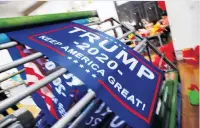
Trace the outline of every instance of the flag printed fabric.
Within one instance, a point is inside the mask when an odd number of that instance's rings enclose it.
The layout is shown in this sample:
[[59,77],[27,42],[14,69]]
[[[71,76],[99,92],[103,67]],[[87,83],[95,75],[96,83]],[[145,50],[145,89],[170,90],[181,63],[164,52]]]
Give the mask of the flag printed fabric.
[[[87,90],[84,86],[80,85],[80,80],[68,72],[68,73],[63,76],[62,75],[60,79],[59,77],[55,82],[52,82],[42,89],[36,93],[33,93],[32,97],[37,105],[38,106],[39,106],[43,113],[43,115],[48,124],[53,125],[56,121],[58,119],[62,117],[66,112],[71,107],[85,94]],[[25,68],[25,72],[20,73],[20,75],[24,81],[30,80],[28,83],[29,87],[30,86],[47,75],[47,71],[48,72],[57,66],[59,66],[57,64],[44,58],[39,58],[41,59],[36,59],[36,60],[25,64],[26,67],[23,65],[18,66],[17,69],[20,70],[24,68]],[[35,53],[35,51],[22,45],[18,45],[10,48],[8,48],[8,50],[13,60],[16,60],[31,54]],[[81,24],[85,24],[89,23],[89,19],[81,19],[79,20],[74,20],[73,22]],[[56,91],[59,91],[59,89],[65,89],[65,94],[62,95],[69,95],[70,97],[66,99],[65,97],[60,96],[60,94]],[[63,82],[56,88],[54,84],[58,85],[60,80]],[[6,34],[4,35],[9,39]],[[28,76],[28,79],[26,79],[26,76]]]
[[[20,54],[16,46],[12,47],[7,49],[12,59],[12,60],[16,60],[21,58]],[[20,77],[24,80],[26,80],[26,77],[25,72],[21,72],[23,73],[20,73]],[[16,67],[18,70],[21,70],[25,67],[22,65],[20,65]]]
[[103,102],[104,103],[102,103],[96,108],[94,112],[85,119],[84,122],[81,123],[82,128],[89,128],[87,127],[96,128],[104,127],[107,128],[125,128],[127,126],[126,122],[119,117],[120,116],[115,115],[109,107]]
[[[87,92],[87,89],[82,85],[78,84],[82,82],[70,73],[69,72],[65,74],[64,74],[47,85],[39,90],[35,93],[31,94],[35,102],[40,108],[43,112],[48,124],[52,125],[66,113],[69,109],[70,108]],[[24,65],[27,78],[28,85],[30,86],[36,82],[37,82],[42,79],[46,76],[51,73],[50,71],[57,67],[59,65],[53,62],[42,57],[31,62],[27,63]],[[24,46],[18,44],[17,49],[18,49],[21,56],[21,57],[25,57],[32,54],[36,52],[32,49],[29,49]],[[60,90],[65,90],[61,94]]]
[[[36,92],[32,94],[32,97],[35,102],[37,105],[42,111],[45,115],[46,120],[47,119],[48,124],[54,124],[58,118],[58,117],[55,111],[54,105],[52,99],[52,94],[53,96],[51,89],[51,85],[49,84],[47,85]],[[40,80],[44,77],[44,75],[42,71],[42,66],[46,60],[43,58],[39,59],[32,62],[27,63],[24,65],[25,69],[25,74],[26,72],[28,86],[30,86],[34,84],[36,82]],[[21,57],[25,57],[32,53],[34,52],[30,50],[25,48],[25,46],[17,46],[19,51],[21,55]],[[42,62],[43,60],[43,63],[37,63],[38,61]]]
[[35,119],[35,128],[50,128],[50,126],[47,122],[45,116],[45,114],[41,111]]
[[104,101],[111,109],[131,126],[135,128],[147,128],[151,126],[151,121],[155,107],[156,107],[157,99],[158,94],[163,75],[162,71],[149,62],[142,56],[118,40],[104,33],[76,23],[68,22],[70,23],[63,23],[50,25],[10,32],[7,33],[9,37],[38,51],[49,57],[53,61],[66,68],[83,82],[89,88],[95,91],[96,95]]

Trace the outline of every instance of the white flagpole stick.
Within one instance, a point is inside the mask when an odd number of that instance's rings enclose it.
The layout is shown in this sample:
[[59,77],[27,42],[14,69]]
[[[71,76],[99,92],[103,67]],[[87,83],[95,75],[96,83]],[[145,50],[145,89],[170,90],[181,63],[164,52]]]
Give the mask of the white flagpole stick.
[[21,100],[28,96],[39,89],[43,87],[47,84],[63,74],[68,70],[64,68],[62,68],[58,70],[47,76],[38,82],[29,87],[22,92],[14,96],[8,98],[0,102],[0,112],[4,111],[5,110],[11,106],[15,104]]
[[107,29],[106,29],[102,31],[105,32],[109,31],[118,27],[119,27],[123,26],[120,24],[119,25],[113,26]]
[[25,71],[25,69],[21,69],[23,70],[19,70],[19,71],[12,74],[8,76],[1,77],[0,79],[0,83],[12,77]]
[[6,89],[0,91],[0,93],[2,93],[9,90],[19,86],[25,84],[25,82],[23,81],[13,86]]
[[0,73],[15,67],[28,62],[36,59],[43,56],[43,54],[39,52],[37,53],[35,53],[26,57],[19,59],[7,64],[0,66]]
[[0,45],[0,50],[6,49],[17,45],[17,42],[14,41],[12,42],[5,43]]
[[72,107],[63,117],[54,124],[51,128],[63,128],[78,114],[95,96],[95,92],[91,91],[90,89],[87,94]]
[[94,111],[95,108],[99,106],[96,105],[98,105],[102,102],[101,101],[100,99],[95,99],[95,100],[91,102],[83,112],[76,118],[68,128],[76,128],[81,122],[84,118],[88,116],[88,114],[89,114]]

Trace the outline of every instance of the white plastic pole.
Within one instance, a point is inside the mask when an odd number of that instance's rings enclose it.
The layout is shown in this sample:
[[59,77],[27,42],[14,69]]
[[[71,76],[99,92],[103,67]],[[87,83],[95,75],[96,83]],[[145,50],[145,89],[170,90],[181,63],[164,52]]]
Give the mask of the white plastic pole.
[[7,64],[0,66],[0,73],[15,67],[28,62],[36,59],[43,56],[43,54],[39,52],[37,53],[35,53],[26,57],[19,59]]
[[11,106],[15,104],[24,98],[28,96],[39,89],[43,87],[47,84],[55,79],[66,72],[68,70],[64,68],[62,68],[58,70],[47,76],[41,80],[29,87],[22,92],[14,96],[8,98],[0,102],[0,112],[4,111],[5,110]]
[[17,45],[17,42],[13,42],[15,41],[6,43],[0,45],[0,50],[6,49]]
[[93,91],[89,90],[87,94],[80,100],[79,101],[79,102],[74,105],[63,117],[52,126],[52,128],[63,128],[77,115],[90,101],[95,97],[95,93]]
[[68,128],[77,128],[82,121],[90,114],[91,114],[91,112],[95,111],[93,110],[97,108],[95,107],[99,107],[98,106],[101,102],[101,100],[99,99],[95,99],[95,100],[91,102],[83,112],[72,122]]
[[102,31],[105,32],[106,32],[114,29],[118,27],[119,27],[123,26],[120,24],[118,25],[116,25]]
[[25,69],[21,69],[23,70],[19,70],[19,71],[8,76],[1,77],[0,79],[0,83],[14,76],[23,72],[24,72]]
[[2,93],[6,91],[10,91],[9,90],[19,86],[25,84],[25,82],[23,81],[13,86],[3,90],[0,90],[0,93]]

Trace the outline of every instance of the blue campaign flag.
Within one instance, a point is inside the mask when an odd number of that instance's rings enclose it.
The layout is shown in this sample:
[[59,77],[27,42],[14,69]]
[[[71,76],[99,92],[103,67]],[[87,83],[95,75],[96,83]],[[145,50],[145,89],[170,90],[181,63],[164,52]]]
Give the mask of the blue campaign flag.
[[50,124],[49,126],[46,120],[45,115],[42,111],[41,111],[35,119],[35,128],[50,128]]
[[87,116],[85,121],[84,119],[80,125],[83,128],[93,127],[94,128],[104,127],[109,128],[125,128],[127,125],[125,121],[120,119],[120,117],[114,114],[110,108],[109,108],[104,102],[102,103],[97,107],[93,113],[91,113],[88,117]]
[[66,68],[72,73],[85,83],[86,86],[96,92],[97,97],[101,98],[112,110],[130,125],[135,128],[146,128],[150,127],[153,113],[156,106],[157,98],[163,74],[162,71],[157,68],[149,62],[142,56],[118,40],[104,33],[85,26],[70,22],[71,23],[63,23],[38,27],[36,28],[22,30],[7,33],[11,38],[40,52],[47,56],[53,61]]

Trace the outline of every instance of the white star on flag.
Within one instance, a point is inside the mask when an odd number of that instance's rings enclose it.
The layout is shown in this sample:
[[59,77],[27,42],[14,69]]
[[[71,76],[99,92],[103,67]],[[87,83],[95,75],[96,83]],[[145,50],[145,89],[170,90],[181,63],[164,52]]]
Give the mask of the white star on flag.
[[118,45],[121,47],[121,44]]
[[76,60],[73,61],[74,63],[78,63],[78,61]]
[[126,49],[124,46],[123,49]]
[[79,43],[75,41],[73,43],[78,45]]
[[114,43],[118,44],[117,43],[116,40]]
[[84,68],[84,67],[81,63],[79,66],[80,68]]
[[88,73],[91,71],[88,69],[84,70]]
[[93,76],[91,77],[96,78],[96,75],[94,74],[91,75]]
[[74,97],[74,95],[72,94],[70,94],[70,97]]
[[69,60],[73,58],[72,57],[68,57]]

